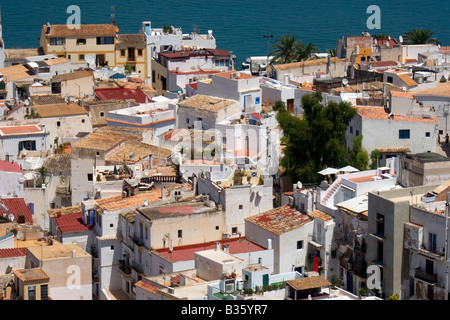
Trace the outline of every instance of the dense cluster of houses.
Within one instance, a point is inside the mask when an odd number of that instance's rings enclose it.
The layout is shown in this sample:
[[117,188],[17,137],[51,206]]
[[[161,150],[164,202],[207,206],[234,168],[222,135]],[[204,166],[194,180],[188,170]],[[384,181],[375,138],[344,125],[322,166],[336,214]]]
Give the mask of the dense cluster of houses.
[[[82,25],[79,30],[49,23],[42,26],[38,50],[12,50],[0,45],[0,299],[47,300],[307,300],[448,299],[448,195],[450,191],[449,147],[445,137],[448,132],[450,90],[447,71],[450,48],[433,45],[405,45],[395,39],[376,39],[367,34],[338,39],[335,57],[319,55],[303,62],[266,65],[239,71],[234,54],[217,46],[212,30],[203,35],[173,27],[155,28],[146,20],[137,34],[120,34],[114,24]],[[284,152],[280,140],[283,135],[271,106],[283,100],[289,113],[302,117],[302,96],[319,91],[324,101],[348,102],[358,111],[346,130],[346,143],[350,150],[356,136],[363,135],[362,148],[378,155],[370,170],[360,171],[353,167],[329,168],[321,185],[303,185],[301,181],[290,181],[279,164]]]

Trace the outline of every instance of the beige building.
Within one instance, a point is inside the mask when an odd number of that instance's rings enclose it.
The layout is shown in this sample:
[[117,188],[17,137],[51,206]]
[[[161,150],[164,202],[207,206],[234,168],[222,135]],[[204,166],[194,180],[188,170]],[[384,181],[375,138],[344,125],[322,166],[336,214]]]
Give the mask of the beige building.
[[87,54],[93,58],[97,67],[107,66],[112,67],[116,67],[115,55],[116,27],[112,24],[103,24],[81,25],[79,29],[75,28],[71,29],[66,25],[52,25],[50,23],[42,26],[40,40],[40,51],[44,54],[54,54],[60,57],[67,57],[75,67],[89,67],[86,58]]
[[17,297],[21,300],[49,300],[48,289],[49,277],[43,270],[39,268],[33,269],[27,269],[15,270],[13,271],[15,280],[16,288],[16,293]]
[[55,76],[54,78],[55,80],[53,86],[55,91],[55,87],[59,87],[61,89],[53,92],[54,93],[60,93],[62,97],[74,97],[78,99],[82,99],[94,95],[94,77],[92,71],[77,71],[70,73]]
[[58,243],[50,246],[37,246],[28,248],[29,256],[29,261],[27,261],[28,268],[40,268],[49,276],[48,287],[48,293],[52,300],[92,300],[92,256],[73,243],[64,245]]
[[147,77],[147,63],[146,42],[144,34],[121,34],[117,36],[115,51],[116,51],[116,66],[119,67],[130,68],[138,74],[140,79],[145,80]]

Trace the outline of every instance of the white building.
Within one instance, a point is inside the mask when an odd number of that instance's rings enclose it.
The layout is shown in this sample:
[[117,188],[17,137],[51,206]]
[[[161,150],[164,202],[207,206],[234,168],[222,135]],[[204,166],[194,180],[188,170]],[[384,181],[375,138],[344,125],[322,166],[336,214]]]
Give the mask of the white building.
[[283,206],[249,217],[245,219],[245,227],[246,237],[256,243],[266,248],[274,250],[274,273],[281,273],[295,271],[302,273],[305,269],[305,263],[307,255],[309,236],[313,234],[314,222],[309,216],[287,206]]
[[215,74],[212,74],[210,79],[197,82],[197,93],[204,95],[218,97],[225,99],[235,100],[239,101],[243,111],[250,113],[254,112],[261,113],[262,98],[259,77],[232,70]]
[[356,106],[357,114],[350,122],[346,132],[347,147],[351,149],[353,146],[353,139],[359,135],[363,135],[362,146],[370,154],[373,150],[386,147],[395,148],[403,148],[407,147],[412,153],[431,152],[435,152],[436,148],[438,119],[434,116],[426,114],[420,115],[407,115],[389,114],[382,107]]
[[46,129],[36,125],[25,125],[23,126],[6,126],[0,127],[0,158],[9,161],[17,160],[20,154],[23,150],[36,151],[45,151],[50,149],[50,144],[49,133]]
[[196,31],[189,34],[183,34],[182,29],[170,27],[171,28],[152,28],[151,21],[143,21],[140,33],[145,35],[147,47],[148,47],[147,54],[147,83],[150,84],[153,82],[152,75],[152,60],[157,58],[157,53],[161,52],[176,51],[186,48],[201,49],[207,48],[216,49],[216,40],[212,34],[212,30],[208,30],[208,34],[204,35],[200,35]]
[[15,197],[22,198],[24,197],[24,173],[18,163],[14,162],[9,162],[0,160],[0,181],[3,181],[0,185],[0,196],[2,199]]

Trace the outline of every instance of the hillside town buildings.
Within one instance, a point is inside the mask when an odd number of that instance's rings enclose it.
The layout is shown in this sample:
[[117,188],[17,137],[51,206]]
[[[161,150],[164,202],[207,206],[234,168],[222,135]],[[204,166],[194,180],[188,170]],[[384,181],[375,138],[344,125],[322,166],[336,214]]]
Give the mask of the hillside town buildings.
[[[82,24],[79,29],[43,22],[37,50],[10,59],[6,55],[0,22],[0,299],[31,300],[338,300],[449,300],[448,215],[450,185],[448,133],[450,83],[447,75],[449,47],[433,45],[404,45],[399,39],[374,37],[368,34],[344,36],[337,41],[335,56],[317,54],[301,62],[264,65],[264,74],[237,67],[235,54],[220,45],[210,29],[206,34],[188,33],[170,25],[155,29],[150,21],[144,21],[137,33],[121,33],[117,24]],[[320,91],[324,103],[345,102],[357,111],[345,132],[345,145],[350,152],[356,137],[362,136],[361,145],[371,159],[365,170],[352,167],[324,168],[322,183],[289,180],[282,165],[284,141],[274,104],[284,101],[288,113],[302,120],[303,114],[302,97]],[[72,271],[79,276],[76,288],[70,286]]]

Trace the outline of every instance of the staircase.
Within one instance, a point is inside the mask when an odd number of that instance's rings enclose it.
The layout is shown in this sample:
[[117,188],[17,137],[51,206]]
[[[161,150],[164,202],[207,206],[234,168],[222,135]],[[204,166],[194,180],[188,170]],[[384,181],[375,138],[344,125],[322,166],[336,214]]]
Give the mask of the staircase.
[[342,183],[342,181],[341,177],[338,177],[330,186],[327,190],[327,191],[324,197],[321,201],[322,206],[323,205],[327,205],[328,201],[333,198],[334,195],[339,188]]

